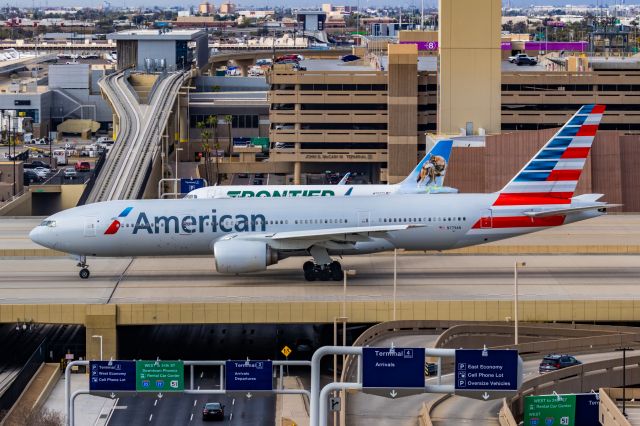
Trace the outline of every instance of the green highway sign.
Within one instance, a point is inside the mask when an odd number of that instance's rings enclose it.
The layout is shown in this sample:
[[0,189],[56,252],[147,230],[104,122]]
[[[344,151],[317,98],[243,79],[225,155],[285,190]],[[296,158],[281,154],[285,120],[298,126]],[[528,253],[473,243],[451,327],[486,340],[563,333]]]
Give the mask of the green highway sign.
[[543,395],[541,396],[526,396],[524,406],[525,410],[524,421],[524,426],[576,426],[575,419],[576,395]]
[[179,392],[184,391],[184,365],[182,361],[136,361],[136,391],[141,392]]

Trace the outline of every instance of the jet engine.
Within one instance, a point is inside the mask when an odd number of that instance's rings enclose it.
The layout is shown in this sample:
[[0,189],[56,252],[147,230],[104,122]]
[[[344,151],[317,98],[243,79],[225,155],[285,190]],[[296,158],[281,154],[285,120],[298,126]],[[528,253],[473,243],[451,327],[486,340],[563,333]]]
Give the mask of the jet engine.
[[215,242],[213,246],[213,250],[215,261],[217,271],[221,273],[230,273],[234,274],[239,273],[257,272],[266,270],[267,266],[277,263],[278,259],[278,253],[264,242],[238,239],[229,239]]

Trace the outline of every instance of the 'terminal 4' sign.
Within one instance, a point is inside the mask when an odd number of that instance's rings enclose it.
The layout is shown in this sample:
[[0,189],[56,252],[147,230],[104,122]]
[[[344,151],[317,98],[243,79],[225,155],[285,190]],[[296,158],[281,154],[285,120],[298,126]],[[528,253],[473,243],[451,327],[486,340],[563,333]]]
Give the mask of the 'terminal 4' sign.
[[425,386],[425,348],[391,348],[364,348],[362,357],[363,363],[363,392],[392,398],[423,393]]

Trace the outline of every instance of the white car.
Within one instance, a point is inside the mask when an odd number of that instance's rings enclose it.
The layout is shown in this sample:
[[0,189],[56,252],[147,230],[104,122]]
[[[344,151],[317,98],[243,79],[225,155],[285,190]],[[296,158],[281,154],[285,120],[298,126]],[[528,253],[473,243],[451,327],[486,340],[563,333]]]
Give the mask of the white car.
[[69,167],[64,169],[64,177],[67,178],[72,178],[77,177],[77,173],[75,169],[73,167]]
[[44,167],[37,167],[32,170],[41,178],[45,178],[50,172],[50,170]]

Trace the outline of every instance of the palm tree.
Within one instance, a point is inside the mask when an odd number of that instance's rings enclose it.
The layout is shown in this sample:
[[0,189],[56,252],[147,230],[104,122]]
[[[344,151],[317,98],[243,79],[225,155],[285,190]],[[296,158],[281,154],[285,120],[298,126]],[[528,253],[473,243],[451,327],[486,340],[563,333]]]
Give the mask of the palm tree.
[[210,159],[210,153],[211,149],[209,143],[209,139],[211,136],[211,132],[206,129],[207,125],[205,121],[201,121],[196,123],[196,127],[201,130],[201,139],[203,140],[202,145],[204,152],[205,178],[207,182],[211,182],[210,178],[211,178],[210,168],[211,164]]
[[232,126],[233,116],[231,115],[225,115],[224,118],[226,122],[227,126],[228,134],[228,143],[229,141],[228,148],[229,152],[231,152],[232,144],[233,146],[232,139]]
[[215,169],[215,176],[216,184],[219,184],[219,157],[218,152],[220,148],[217,132],[218,119],[217,115],[211,115],[207,117],[206,122],[213,136],[213,146],[216,151],[215,156],[216,154]]

